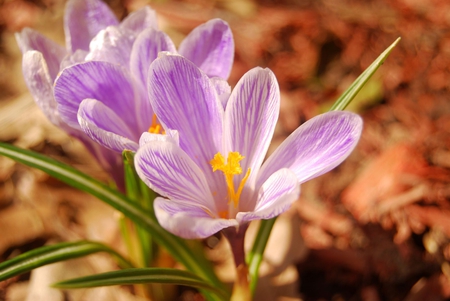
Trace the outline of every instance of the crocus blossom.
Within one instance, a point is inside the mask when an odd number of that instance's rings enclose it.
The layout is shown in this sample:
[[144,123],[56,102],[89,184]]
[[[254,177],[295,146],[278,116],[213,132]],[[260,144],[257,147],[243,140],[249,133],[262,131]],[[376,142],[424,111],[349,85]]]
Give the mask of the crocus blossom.
[[[101,32],[91,43],[91,51],[87,56],[91,61],[75,64],[64,69],[56,80],[54,93],[61,119],[72,127],[79,127],[92,139],[102,145],[117,152],[121,152],[126,149],[136,151],[139,145],[139,139],[143,133],[160,134],[160,126],[151,106],[146,89],[146,81],[150,63],[163,51],[173,53],[177,52],[170,38],[162,32],[152,27],[141,32],[133,42],[127,41],[129,35],[118,29]],[[190,60],[210,77],[222,99],[226,99],[231,90],[225,79],[229,76],[233,61],[234,51],[234,44],[231,31],[227,23],[219,19],[213,19],[193,30],[183,41],[179,47],[178,53]]]
[[59,45],[38,32],[28,28],[16,34],[16,39],[23,54],[22,66],[25,82],[37,104],[51,122],[81,140],[85,145],[96,157],[102,166],[120,181],[120,169],[116,168],[121,164],[121,157],[115,153],[94,143],[81,129],[77,124],[69,124],[62,119],[57,109],[58,105],[55,100],[53,86],[55,80],[60,71],[65,67],[85,60],[89,53],[91,41],[98,35],[105,36],[100,32],[119,28],[124,31],[131,32],[135,35],[147,28],[156,28],[156,15],[154,11],[147,7],[129,15],[121,24],[105,3],[99,0],[68,0],[64,17],[64,26],[66,42],[66,48]]
[[283,213],[299,197],[300,184],[331,170],[343,161],[350,153],[358,142],[362,128],[362,120],[358,115],[348,112],[329,112],[318,116],[306,122],[290,135],[264,163],[265,158],[279,114],[280,94],[275,76],[269,69],[255,68],[246,73],[236,85],[224,107],[217,94],[214,83],[203,71],[181,56],[164,54],[150,66],[148,88],[153,109],[164,129],[178,132],[178,140],[170,138],[156,140],[151,138],[143,142],[135,156],[135,163],[138,174],[149,187],[161,195],[154,202],[155,212],[159,223],[167,230],[184,238],[205,238],[225,228],[243,226],[254,219],[269,219]]

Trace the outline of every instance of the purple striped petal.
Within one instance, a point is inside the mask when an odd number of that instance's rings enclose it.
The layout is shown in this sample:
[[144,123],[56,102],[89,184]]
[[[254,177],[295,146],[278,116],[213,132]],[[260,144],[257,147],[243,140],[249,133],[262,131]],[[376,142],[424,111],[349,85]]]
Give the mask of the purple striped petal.
[[208,237],[218,232],[222,229],[238,225],[237,221],[233,219],[223,219],[213,218],[201,208],[196,206],[192,206],[182,201],[170,200],[156,197],[154,205],[156,217],[163,228],[176,235],[186,239],[200,239]]
[[147,81],[149,67],[154,60],[158,57],[158,52],[165,51],[176,53],[176,49],[171,39],[163,32],[153,28],[149,28],[140,33],[135,42],[131,50],[130,67],[132,73],[145,85]]
[[124,120],[128,125],[137,135],[146,130],[151,123],[153,113],[142,88],[134,84],[132,78],[127,69],[106,62],[92,61],[72,66],[63,70],[61,74],[57,79],[55,83],[55,98],[58,104],[58,109],[62,119],[71,126],[77,128],[78,126],[77,114],[80,103],[85,99],[90,98],[99,100]]
[[258,191],[258,197],[256,206],[252,212],[242,212],[238,213],[236,219],[241,223],[250,222],[248,221],[263,219],[269,219],[279,215],[289,209],[292,203],[297,200],[300,194],[300,186],[296,175],[288,169],[284,168],[271,175]]
[[[272,138],[279,113],[280,101],[280,94],[278,85],[274,75],[269,69],[255,68],[245,74],[237,84],[232,93],[228,102],[225,113],[224,126],[224,138],[226,153],[233,152],[238,152],[245,157],[240,163],[244,172],[240,175],[234,177],[235,184],[237,188],[249,167],[251,170],[245,189],[253,189],[260,167],[263,161]],[[240,206],[246,210],[251,207],[251,198],[244,198]]]
[[118,116],[110,109],[102,103],[94,99],[84,99],[80,105],[78,113],[78,121],[83,131],[98,143],[108,148],[120,153],[125,149],[136,151],[138,147],[136,134],[132,132],[119,116]]
[[[128,132],[126,126],[117,115],[106,107],[100,102],[94,99],[85,99],[81,104],[78,113],[78,121],[82,130],[93,140],[103,146],[121,154],[125,150],[129,150],[136,151],[139,146],[137,143],[130,139],[127,135],[121,133]],[[124,128],[120,128],[120,126],[124,126]]]
[[141,179],[153,190],[163,196],[172,199],[177,199],[193,206],[200,206],[214,213],[217,213],[211,192],[204,176],[198,167],[180,147],[173,143],[158,141],[154,141],[140,147],[135,157],[135,162],[136,170]]
[[139,140],[139,146],[142,146],[148,143],[151,143],[155,141],[161,141],[175,143],[173,144],[179,145],[179,136],[177,131],[173,130],[167,130],[165,134],[164,135],[160,134],[156,134],[148,132],[143,132]]
[[44,114],[52,123],[58,126],[62,122],[57,111],[57,104],[53,95],[53,82],[50,77],[46,62],[41,52],[36,51],[28,51],[23,55],[22,68],[25,82],[33,98]]
[[261,184],[274,172],[282,168],[288,168],[296,174],[300,183],[321,175],[329,171],[338,165],[349,155],[356,145],[361,134],[362,128],[362,118],[354,113],[338,111],[334,111],[319,115],[308,121],[302,125],[287,138],[269,158],[264,164],[260,172],[258,183]]
[[69,0],[67,3],[64,18],[64,26],[66,39],[66,43],[69,52],[74,52],[78,49],[88,51],[90,41],[103,29],[109,26],[119,24],[118,20],[108,6],[100,0]]
[[153,108],[164,128],[178,130],[180,138],[180,146],[202,170],[206,177],[213,192],[218,194],[218,199],[227,197],[223,176],[219,172],[213,173],[209,163],[221,148],[222,142],[222,130],[223,110],[212,83],[206,75],[188,60],[181,56],[164,53],[152,63],[149,73],[148,89]]
[[218,76],[224,79],[228,79],[232,67],[234,55],[234,43],[233,36],[228,24],[224,21],[219,19],[213,19],[195,28],[183,41],[179,47],[179,53],[193,62],[210,77]]
[[225,109],[229,99],[231,92],[231,88],[227,81],[221,78],[217,77],[210,78],[216,90],[217,94],[224,109]]
[[123,66],[128,68],[130,60],[131,49],[132,49],[136,36],[131,30],[121,29],[115,26],[111,26],[99,32],[90,44],[90,52],[86,57],[86,61],[105,61]]
[[145,6],[137,11],[130,14],[121,22],[120,27],[131,30],[136,33],[138,33],[148,28],[158,28],[156,12],[148,6]]
[[27,51],[34,50],[39,51],[42,55],[45,62],[47,66],[48,73],[52,82],[56,77],[60,69],[60,64],[63,59],[67,53],[65,49],[56,43],[34,30],[26,28],[21,32],[16,34],[15,36],[20,49],[24,55]]

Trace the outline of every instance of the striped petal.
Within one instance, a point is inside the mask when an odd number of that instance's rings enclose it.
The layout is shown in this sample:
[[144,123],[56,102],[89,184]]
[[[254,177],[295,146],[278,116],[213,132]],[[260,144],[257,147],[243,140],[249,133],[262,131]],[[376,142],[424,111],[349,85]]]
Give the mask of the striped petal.
[[86,57],[85,61],[105,61],[123,66],[124,67],[128,68],[130,60],[131,49],[136,38],[136,35],[131,30],[121,29],[115,26],[111,26],[99,32],[91,42],[89,47],[91,52]]
[[143,132],[139,140],[139,146],[142,146],[148,143],[151,143],[155,141],[161,141],[175,143],[173,144],[179,145],[179,136],[177,131],[173,130],[167,130],[165,134],[164,135],[160,134],[156,134],[148,132]]
[[292,203],[297,200],[300,194],[300,186],[298,182],[297,177],[293,172],[288,169],[284,168],[271,175],[262,185],[259,190],[256,206],[252,212],[242,212],[238,213],[236,219],[241,223],[250,222],[248,221],[263,219],[269,219],[279,215],[289,209]]
[[90,98],[99,100],[124,120],[128,125],[137,135],[146,130],[151,123],[153,113],[142,88],[134,83],[134,80],[126,69],[116,65],[105,62],[96,61],[92,61],[71,66],[71,67],[64,69],[55,82],[55,98],[58,104],[58,109],[62,119],[68,124],[73,127],[78,127],[77,113],[80,103],[85,99]]
[[23,55],[22,68],[25,82],[36,103],[48,119],[54,124],[58,126],[61,122],[61,120],[57,110],[57,104],[53,95],[53,82],[51,79],[46,62],[42,54],[37,51],[28,51]]
[[152,63],[149,72],[148,89],[153,109],[164,128],[173,129],[179,132],[180,146],[202,170],[213,192],[219,195],[216,199],[226,198],[226,191],[223,176],[219,173],[213,173],[209,163],[220,149],[222,142],[222,131],[223,109],[213,85],[207,76],[190,61],[181,56],[164,53]]
[[160,141],[155,141],[141,146],[135,156],[135,162],[136,170],[141,179],[153,190],[163,196],[168,198],[181,200],[187,204],[201,207],[211,212],[216,213],[217,211],[214,204],[213,197],[203,174],[198,167],[180,147],[173,143]]
[[202,208],[188,204],[182,201],[173,200],[169,200],[162,198],[156,198],[154,205],[155,213],[159,223],[168,231],[176,235],[186,239],[200,239],[208,237],[218,232],[222,229],[238,225],[237,221],[233,219],[231,220],[225,219],[213,218],[206,212]]
[[21,51],[24,55],[28,51],[34,50],[38,51],[42,54],[44,62],[47,66],[46,68],[51,80],[54,81],[60,69],[60,64],[63,59],[67,53],[65,49],[56,43],[49,39],[44,36],[38,32],[28,28],[26,28],[21,32],[16,34],[15,36]]
[[110,9],[102,0],[69,0],[67,3],[64,18],[64,26],[66,39],[66,43],[69,52],[74,52],[78,49],[88,51],[90,41],[103,29],[112,25],[118,25],[119,23],[113,12]]
[[121,153],[125,150],[131,150],[136,151],[138,147],[136,135],[132,132],[119,116],[118,116],[110,109],[102,103],[94,99],[84,99],[80,105],[78,113],[78,121],[83,131],[92,139],[103,146],[115,151]]
[[359,139],[362,129],[362,118],[353,113],[338,111],[334,111],[323,114],[317,116],[303,124],[287,138],[269,158],[264,164],[260,172],[258,180],[259,186],[274,172],[282,168],[288,168],[296,174],[299,182],[302,183],[327,172],[339,165],[349,155],[356,145]]
[[141,32],[134,43],[131,51],[130,66],[131,72],[145,85],[147,81],[149,67],[154,60],[158,57],[158,52],[165,51],[176,53],[176,49],[171,39],[163,32],[153,28],[149,28]]
[[232,34],[228,24],[224,21],[219,19],[214,19],[195,28],[183,41],[179,47],[179,53],[193,62],[210,77],[218,76],[224,79],[228,79],[232,67],[234,55],[234,42]]
[[[237,84],[232,93],[228,102],[225,113],[224,128],[225,153],[238,152],[245,157],[240,163],[244,172],[240,175],[234,177],[235,185],[237,188],[248,169],[251,170],[245,189],[253,190],[257,175],[271,141],[279,113],[280,99],[279,88],[274,74],[268,69],[254,68],[245,74]],[[245,197],[240,204],[241,209],[248,210],[254,206],[251,197]],[[248,195],[244,189],[243,195]]]
[[120,27],[131,30],[136,33],[138,33],[148,28],[158,28],[156,12],[148,6],[146,6],[134,12],[129,15],[121,22]]

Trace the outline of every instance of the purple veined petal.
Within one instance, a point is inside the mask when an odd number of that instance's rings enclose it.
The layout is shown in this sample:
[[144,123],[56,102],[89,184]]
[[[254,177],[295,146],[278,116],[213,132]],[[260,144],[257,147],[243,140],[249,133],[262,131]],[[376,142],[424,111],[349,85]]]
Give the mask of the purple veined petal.
[[39,51],[42,55],[46,63],[48,70],[49,75],[51,80],[54,81],[60,69],[60,64],[63,59],[67,53],[65,49],[61,46],[49,39],[44,36],[38,32],[28,28],[26,28],[21,32],[15,34],[16,39],[20,49],[24,55],[27,51],[34,50]]
[[118,116],[110,109],[98,100],[92,99],[84,99],[80,105],[78,113],[78,121],[83,131],[95,141],[105,147],[120,153],[125,149],[136,151],[138,147],[138,139],[136,134],[132,132],[119,116]]
[[199,168],[180,147],[173,143],[161,141],[154,141],[140,147],[135,156],[135,165],[137,173],[140,177],[150,188],[164,197],[181,200],[187,204],[194,206],[200,206],[207,209],[213,213],[217,213],[213,197],[207,183],[205,177]]
[[147,83],[148,71],[151,64],[158,56],[158,52],[166,51],[176,53],[176,49],[171,39],[163,32],[153,28],[148,28],[140,33],[136,39],[131,51],[130,66],[131,72],[138,78],[139,78],[144,85]]
[[228,101],[231,93],[231,87],[226,80],[223,79],[218,77],[213,77],[209,79],[212,81],[212,82],[216,90],[217,94],[224,109],[225,110]]
[[282,168],[288,168],[296,174],[300,183],[302,183],[327,172],[334,168],[347,158],[355,147],[361,134],[363,122],[360,116],[351,112],[333,111],[316,116],[303,124],[288,137],[267,160],[261,169],[258,181],[259,185],[264,181],[275,171]]
[[156,134],[148,132],[143,132],[139,140],[139,146],[142,146],[148,143],[151,143],[155,141],[171,142],[179,146],[179,136],[178,131],[174,130],[167,130],[165,135],[161,134]]
[[148,28],[153,28],[158,29],[156,12],[148,6],[146,6],[134,12],[129,15],[121,22],[120,27],[125,28],[131,30],[136,33],[138,33]]
[[179,53],[190,60],[209,76],[212,77],[216,76],[224,79],[228,79],[232,67],[234,55],[234,42],[232,33],[227,22],[219,19],[213,19],[195,28],[182,42],[179,47]]
[[84,60],[89,61],[105,61],[123,66],[128,68],[130,60],[131,49],[136,38],[136,35],[130,30],[124,28],[122,29],[116,26],[110,26],[105,29],[100,31],[92,40],[89,47],[90,51]]
[[258,196],[256,205],[253,211],[247,212],[238,212],[236,219],[241,223],[249,222],[253,220],[268,219],[275,217],[289,209],[292,203],[297,200],[300,194],[300,185],[298,182],[297,176],[293,172],[286,168],[283,168],[273,174],[263,183],[258,192]]
[[217,195],[217,199],[226,198],[226,188],[223,175],[219,172],[213,173],[209,163],[221,148],[222,142],[222,131],[223,109],[213,85],[207,76],[190,61],[179,55],[161,53],[158,59],[153,62],[149,70],[148,90],[153,108],[159,120],[165,129],[173,129],[178,131],[180,136],[180,146],[203,171],[213,193]]
[[134,83],[134,80],[127,69],[121,67],[107,62],[92,61],[74,65],[63,70],[55,83],[54,93],[58,108],[61,117],[66,123],[75,128],[79,128],[77,117],[78,109],[81,102],[87,98],[97,99],[107,106],[124,120],[133,132],[140,133],[146,130],[151,123],[153,112],[142,88]]
[[79,49],[72,54],[68,54],[61,62],[60,66],[60,70],[62,70],[73,65],[80,63],[85,62],[85,59],[89,52]]
[[119,25],[119,23],[113,12],[110,9],[102,0],[69,0],[66,5],[64,20],[64,26],[66,39],[66,43],[69,52],[74,52],[78,49],[89,51],[89,43],[101,30],[109,26]]
[[[243,194],[249,196],[247,189],[253,190],[258,173],[271,141],[278,117],[280,104],[280,94],[277,81],[273,73],[268,69],[263,69],[258,67],[251,70],[245,74],[237,84],[232,93],[229,100],[225,111],[224,128],[224,133],[225,153],[234,152],[238,152],[245,158],[240,162],[243,172],[233,178],[237,187],[249,168],[251,169]],[[247,209],[252,206],[248,203],[252,198],[246,196],[242,201],[242,207]]]
[[186,239],[200,239],[208,237],[216,233],[225,228],[238,226],[237,220],[231,219],[225,219],[213,218],[209,215],[200,207],[187,204],[182,201],[170,200],[159,197],[155,199],[154,206],[156,217],[163,228],[176,235]]
[[57,104],[53,95],[53,82],[50,76],[43,54],[37,51],[28,51],[23,55],[22,68],[25,82],[36,103],[40,108],[48,119],[54,124],[58,126],[61,122],[61,120],[57,110]]
[[[99,101],[95,99],[89,99],[89,98],[82,101],[78,110],[78,122],[85,133],[86,133],[90,136],[88,132],[98,133],[95,140],[102,145],[106,147],[121,152],[125,149],[124,148],[120,149],[114,148],[110,146],[110,140],[118,139],[121,141],[113,144],[116,145],[121,145],[123,140],[127,145],[131,143],[127,140],[133,141],[133,150],[137,149],[138,133],[134,133],[120,117],[109,108]],[[101,141],[104,133],[109,133],[104,137],[105,142]],[[122,137],[127,139],[125,141]]]

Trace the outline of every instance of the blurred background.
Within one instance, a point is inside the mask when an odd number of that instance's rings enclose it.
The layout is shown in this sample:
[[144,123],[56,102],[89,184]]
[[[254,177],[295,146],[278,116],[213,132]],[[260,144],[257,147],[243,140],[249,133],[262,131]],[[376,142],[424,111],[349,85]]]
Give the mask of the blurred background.
[[[399,36],[403,39],[348,109],[362,115],[365,123],[361,140],[353,154],[337,169],[302,186],[302,195],[290,210],[279,218],[272,233],[262,267],[256,300],[356,300],[371,301],[394,300],[447,300],[450,296],[450,49],[450,2],[445,0],[280,0],[215,0],[156,1],[136,0],[107,0],[119,19],[147,4],[157,11],[160,26],[178,43],[196,26],[212,18],[222,18],[231,25],[236,45],[235,62],[229,82],[233,86],[244,73],[255,66],[269,67],[277,76],[282,94],[280,118],[273,141],[272,150],[303,122],[327,110],[345,89]],[[39,171],[22,166],[0,156],[0,262],[33,248],[54,242],[82,239],[100,240],[123,250],[117,226],[117,214],[101,202],[71,188]],[[29,26],[60,43],[64,43],[63,16],[65,0],[0,0],[0,140],[40,152],[72,165],[102,180],[108,178],[80,144],[47,121],[29,95],[21,75],[21,55],[13,34]],[[62,292],[47,287],[55,281],[117,268],[107,256],[97,255],[50,266],[0,283],[0,300],[139,300],[129,289],[116,287]],[[205,248],[223,280],[231,283],[234,276],[228,246],[218,236],[205,241]],[[167,300],[202,300],[193,290],[174,288]],[[251,245],[257,225],[251,225],[246,244]]]

